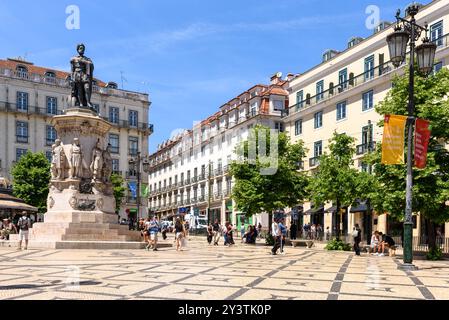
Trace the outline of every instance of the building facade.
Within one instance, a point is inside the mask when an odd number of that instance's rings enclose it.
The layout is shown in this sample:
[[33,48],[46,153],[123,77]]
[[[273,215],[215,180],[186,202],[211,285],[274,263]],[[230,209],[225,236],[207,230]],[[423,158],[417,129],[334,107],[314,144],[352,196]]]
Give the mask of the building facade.
[[195,216],[203,221],[212,222],[217,219],[222,223],[228,221],[238,226],[242,223],[250,223],[255,224],[260,222],[268,227],[268,218],[261,215],[246,220],[244,212],[239,212],[231,198],[233,180],[229,173],[229,165],[235,158],[234,150],[237,144],[247,139],[249,130],[254,126],[258,124],[282,131],[284,127],[281,121],[281,115],[288,106],[288,82],[293,76],[289,75],[286,80],[281,80],[282,75],[278,74],[271,79],[271,85],[256,85],[222,106],[219,111],[207,119],[194,124],[192,128],[161,144],[156,152],[150,156],[150,168],[149,181],[150,193],[149,202],[150,212],[154,213],[163,219],[171,219],[178,215]]
[[[57,138],[57,133],[50,123],[53,116],[62,114],[68,107],[71,90],[67,80],[68,73],[43,67],[36,66],[32,63],[19,59],[0,60],[0,136],[2,137],[0,145],[0,174],[11,180],[10,172],[13,165],[24,154],[28,151],[37,152],[44,152],[49,160],[51,159],[51,148]],[[140,151],[144,155],[148,155],[148,138],[153,131],[153,126],[148,124],[148,120],[150,103],[148,94],[120,90],[114,82],[105,83],[96,79],[94,83],[92,101],[99,115],[114,125],[109,135],[114,172],[120,174],[129,183],[135,183],[137,179],[136,171],[129,167],[129,160]],[[128,191],[127,195],[119,212],[121,217],[127,218],[127,210],[135,210],[137,201],[132,192]],[[146,211],[147,204],[144,200],[142,210]],[[147,176],[142,179],[144,185],[148,183]]]
[[[381,117],[374,109],[375,105],[384,99],[391,88],[393,76],[404,73],[406,69],[405,63],[396,70],[390,61],[386,37],[393,32],[394,26],[386,22],[380,24],[373,35],[365,39],[354,37],[350,39],[344,51],[329,50],[324,53],[322,63],[296,77],[290,82],[289,93],[290,106],[283,119],[287,131],[293,142],[302,139],[309,152],[308,157],[304,162],[304,170],[311,172],[319,166],[319,158],[326,150],[334,132],[346,134],[356,139],[356,150],[355,165],[361,170],[369,170],[368,166],[362,161],[362,157],[382,139],[383,129],[376,126]],[[341,214],[337,214],[331,203],[316,208],[310,203],[304,203],[302,209],[304,213],[301,219],[301,224],[309,222],[318,223],[335,231],[336,224],[340,222],[340,229],[348,235],[357,222],[362,228],[366,240],[374,229],[398,236],[403,224],[391,220],[387,214],[367,216],[366,207],[362,204],[357,208],[347,208]],[[438,45],[436,56],[435,72],[449,65],[449,7],[447,1],[440,0],[422,7],[416,18],[419,24],[429,23],[430,39]],[[419,237],[423,221],[418,217],[415,224],[414,235]]]

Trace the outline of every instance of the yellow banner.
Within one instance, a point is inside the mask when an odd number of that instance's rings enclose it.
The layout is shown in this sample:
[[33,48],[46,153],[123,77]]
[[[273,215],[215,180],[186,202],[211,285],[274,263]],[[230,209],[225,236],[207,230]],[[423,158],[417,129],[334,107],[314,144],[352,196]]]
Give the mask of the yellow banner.
[[389,165],[400,164],[404,164],[405,128],[407,120],[407,116],[393,115],[386,115],[385,120],[382,149],[382,164]]

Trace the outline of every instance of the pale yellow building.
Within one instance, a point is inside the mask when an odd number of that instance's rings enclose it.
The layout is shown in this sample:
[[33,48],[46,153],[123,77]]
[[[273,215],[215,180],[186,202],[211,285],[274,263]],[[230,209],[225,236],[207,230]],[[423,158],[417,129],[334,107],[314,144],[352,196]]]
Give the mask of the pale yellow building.
[[[393,25],[384,22],[375,30],[374,34],[365,39],[354,37],[349,40],[344,51],[329,50],[324,53],[322,63],[297,76],[290,82],[289,91],[290,108],[283,120],[292,141],[303,140],[308,151],[308,156],[304,164],[304,170],[311,171],[319,165],[318,157],[328,150],[328,142],[334,132],[345,133],[356,139],[357,153],[354,164],[361,170],[367,170],[367,166],[360,160],[368,151],[370,144],[373,148],[382,138],[382,129],[377,126],[381,116],[374,109],[375,105],[384,99],[391,88],[393,75],[404,74],[405,64],[395,70],[390,60],[386,37],[393,32]],[[449,65],[449,2],[445,0],[437,0],[421,8],[416,18],[419,24],[429,23],[431,40],[437,43],[435,71]],[[365,212],[352,212],[350,207],[342,216],[341,227],[345,234],[350,233],[355,223],[359,223],[364,231],[364,240],[372,231],[377,230],[395,235],[402,228],[401,224],[393,221],[385,215],[366,217]],[[333,211],[332,204],[326,204],[322,210],[311,210],[311,203],[305,203],[303,209],[305,213],[303,223],[310,222],[324,224],[324,231],[328,227],[333,231],[337,222],[336,215],[325,210]],[[418,217],[414,233],[415,237],[419,235],[422,221]],[[395,12],[391,12],[392,20]],[[445,228],[449,232],[449,224]]]
[[[33,152],[43,152],[51,159],[51,147],[58,135],[50,123],[52,117],[63,113],[67,109],[70,93],[70,88],[66,80],[68,73],[43,67],[39,67],[22,59],[9,59],[0,61],[0,175],[12,180],[10,174],[12,166],[25,153],[29,150]],[[148,124],[148,119],[150,102],[148,94],[127,91],[118,89],[117,84],[111,82],[107,84],[99,80],[95,80],[92,101],[100,116],[112,123],[113,127],[109,135],[109,142],[112,146],[113,170],[120,174],[129,182],[137,181],[135,171],[130,172],[128,162],[131,157],[136,155],[137,151],[141,151],[143,156],[148,155],[148,137],[153,131],[153,126]],[[136,200],[129,191],[119,214],[126,219],[126,209],[135,210],[136,206]],[[147,213],[147,204],[143,200],[142,205],[143,214]],[[142,184],[148,184],[148,179],[144,176]]]

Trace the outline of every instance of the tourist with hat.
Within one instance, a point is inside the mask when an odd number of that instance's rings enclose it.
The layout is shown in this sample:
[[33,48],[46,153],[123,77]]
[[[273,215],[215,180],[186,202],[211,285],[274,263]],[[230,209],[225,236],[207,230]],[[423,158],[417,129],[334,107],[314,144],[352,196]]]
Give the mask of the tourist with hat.
[[29,230],[31,227],[31,221],[26,211],[22,211],[22,215],[18,221],[19,235],[20,240],[19,243],[18,250],[22,250],[22,241],[25,240],[25,245],[24,249],[27,250],[28,246],[29,238]]

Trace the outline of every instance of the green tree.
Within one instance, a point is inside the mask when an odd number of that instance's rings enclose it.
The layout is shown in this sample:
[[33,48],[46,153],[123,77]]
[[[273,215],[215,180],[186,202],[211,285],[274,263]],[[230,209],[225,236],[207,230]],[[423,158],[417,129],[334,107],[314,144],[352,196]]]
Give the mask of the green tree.
[[[444,68],[437,73],[428,77],[423,77],[419,73],[415,73],[415,81],[416,117],[430,121],[431,135],[428,156],[427,167],[421,170],[414,168],[413,173],[413,212],[421,214],[426,220],[429,242],[429,246],[431,250],[436,248],[436,225],[449,221],[449,207],[445,204],[449,197],[449,154],[445,147],[449,140],[449,102],[447,98],[449,91],[449,70]],[[406,174],[406,165],[381,165],[381,159],[382,145],[380,144],[376,153],[366,159],[376,167],[374,171],[378,181],[378,191],[373,203],[377,212],[387,212],[398,220],[403,220],[405,212]],[[393,81],[393,87],[385,99],[376,106],[376,111],[382,115],[392,114],[399,115],[407,115],[408,87],[408,76],[398,76]],[[378,125],[383,128],[383,120]]]
[[113,193],[115,198],[116,204],[116,211],[119,212],[122,202],[123,199],[125,195],[126,190],[125,185],[124,187],[125,182],[122,176],[115,173],[111,175],[111,182],[113,186]]
[[[240,160],[232,163],[230,172],[236,180],[232,195],[236,203],[238,209],[244,212],[249,217],[256,213],[265,212],[271,213],[276,210],[287,207],[293,207],[303,202],[307,195],[306,188],[309,180],[306,174],[298,171],[299,167],[306,155],[306,151],[302,141],[292,144],[285,133],[279,133],[277,150],[271,150],[271,134],[269,128],[261,126],[256,126],[252,132],[249,139],[243,142],[236,147],[236,153],[242,156]],[[266,154],[270,156],[278,156],[278,161],[276,170],[267,175],[265,171],[271,166],[261,156],[262,150],[259,145],[259,138],[265,135],[266,139]],[[256,152],[254,161],[249,160],[249,141],[255,142]]]
[[[347,207],[353,204],[357,197],[357,186],[359,182],[357,180],[358,171],[353,168],[353,157],[355,153],[354,139],[345,134],[339,134],[335,132],[331,140],[329,140],[329,147],[330,153],[324,153],[320,158],[319,168],[313,174],[309,188],[312,202],[316,205],[320,205],[331,201],[336,207],[336,212],[338,218],[342,207]],[[340,223],[337,221],[337,239],[339,239],[340,233],[339,227]]]
[[40,213],[46,213],[47,199],[49,191],[49,185],[51,177],[50,168],[50,163],[43,152],[37,153],[27,152],[12,168],[13,185],[14,195],[19,198],[23,199],[28,204],[37,207]]

